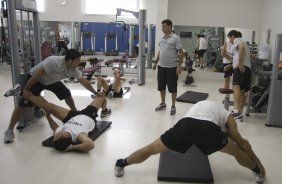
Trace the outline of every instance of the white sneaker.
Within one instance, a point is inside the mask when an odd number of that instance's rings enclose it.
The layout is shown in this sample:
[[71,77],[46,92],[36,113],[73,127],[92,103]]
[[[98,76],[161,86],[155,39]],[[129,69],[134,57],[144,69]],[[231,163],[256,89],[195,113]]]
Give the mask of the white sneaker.
[[15,136],[12,130],[10,129],[9,129],[5,131],[4,134],[4,143],[10,143],[14,141]]
[[113,98],[114,92],[112,91],[110,91],[107,96],[109,98]]
[[20,84],[16,84],[14,87],[14,88],[9,89],[4,95],[5,97],[14,96],[18,96],[19,95],[21,91],[21,87]]
[[262,174],[258,174],[254,172],[253,171],[253,175],[255,176],[255,182],[258,184],[263,184],[265,181],[265,176],[261,175]]
[[120,177],[124,176],[124,167],[122,167],[116,166],[115,169],[115,173],[116,177]]

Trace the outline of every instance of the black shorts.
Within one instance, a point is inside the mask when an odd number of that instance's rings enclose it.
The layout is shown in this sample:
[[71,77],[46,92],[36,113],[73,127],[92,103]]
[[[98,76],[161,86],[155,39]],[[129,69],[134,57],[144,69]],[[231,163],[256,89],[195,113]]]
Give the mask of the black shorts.
[[204,120],[200,120],[187,117],[178,121],[175,126],[167,131],[161,135],[161,140],[165,146],[172,150],[177,152],[184,153],[193,145],[197,146],[206,156],[220,150],[227,145],[228,141],[227,137],[225,133],[221,131],[220,127],[212,122]]
[[[40,94],[43,90],[47,90],[51,91],[61,100],[66,99],[66,98],[71,96],[71,93],[69,89],[60,81],[57,82],[46,86],[38,82],[32,86],[31,91],[35,96],[39,96]],[[18,105],[22,107],[30,107],[34,105],[30,102],[26,103],[26,100],[22,99],[21,98]],[[32,77],[30,75],[28,80]]]
[[166,85],[168,86],[168,90],[170,93],[174,93],[177,92],[177,84],[178,76],[176,74],[176,67],[171,68],[167,68],[158,66],[158,72],[157,76],[158,82],[158,90],[161,91],[166,89]]
[[203,57],[204,53],[208,50],[204,49],[200,49],[202,50],[198,50],[198,57]]
[[123,90],[122,86],[121,89],[119,93],[117,93],[114,91],[113,90],[112,88],[112,84],[110,84],[109,87],[110,88],[106,91],[104,91],[107,97],[110,91],[111,92],[112,91],[115,93],[113,93],[113,97],[117,97],[118,98],[123,96]]
[[223,68],[226,66],[231,65],[231,66],[226,72],[224,69],[224,78],[227,78],[232,76],[233,72],[233,68],[232,63],[223,63]]
[[243,73],[242,74],[238,67],[234,69],[233,76],[233,85],[238,85],[240,86],[240,90],[245,90],[243,91],[248,92],[250,90],[251,86],[251,82],[252,72],[250,68],[246,66],[245,67],[245,72]]
[[98,118],[97,111],[98,113],[98,109],[95,107],[90,105],[88,106],[84,109],[80,111],[76,111],[70,110],[66,117],[61,121],[64,123],[65,123],[71,119],[71,118],[76,116],[79,115],[85,115],[91,118],[96,122],[97,122],[96,119],[97,116]]

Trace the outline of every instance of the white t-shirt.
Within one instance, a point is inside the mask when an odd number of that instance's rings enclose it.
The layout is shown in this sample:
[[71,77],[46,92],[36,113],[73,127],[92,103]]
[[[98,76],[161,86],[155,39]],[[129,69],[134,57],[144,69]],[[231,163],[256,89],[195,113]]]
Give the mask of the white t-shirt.
[[199,50],[206,50],[207,48],[207,40],[206,42],[205,38],[201,37],[199,39]]
[[[225,54],[230,55],[228,56],[233,57],[232,49],[232,45],[229,40],[228,38],[226,41],[226,50]],[[232,63],[232,60],[229,60],[224,57],[223,58],[223,63],[225,64]]]
[[232,46],[232,52],[234,53],[233,60],[233,68],[236,68],[239,62],[239,48],[237,47],[241,44],[244,44],[244,52],[243,63],[244,65],[249,67],[250,68],[251,68],[250,57],[250,51],[248,45],[240,38],[236,38],[235,37],[234,42]]
[[225,127],[228,117],[230,114],[230,112],[223,108],[223,106],[217,103],[210,101],[200,101],[193,106],[185,116],[186,117],[188,117],[196,119],[210,121],[214,123],[220,127],[222,131],[225,131]]
[[79,115],[72,117],[70,120],[65,123],[61,125],[56,129],[55,134],[56,134],[61,131],[68,132],[71,134],[73,143],[77,143],[77,136],[82,132],[87,134],[93,130],[95,126],[95,121],[91,118],[89,116],[83,115]]
[[68,78],[73,77],[77,79],[80,79],[82,76],[81,72],[77,68],[73,69],[75,70],[67,69],[65,58],[64,56],[51,56],[39,63],[30,70],[30,74],[33,75],[41,68],[43,68],[46,73],[46,74],[39,79],[39,82],[44,85],[48,85],[53,84],[65,78]]

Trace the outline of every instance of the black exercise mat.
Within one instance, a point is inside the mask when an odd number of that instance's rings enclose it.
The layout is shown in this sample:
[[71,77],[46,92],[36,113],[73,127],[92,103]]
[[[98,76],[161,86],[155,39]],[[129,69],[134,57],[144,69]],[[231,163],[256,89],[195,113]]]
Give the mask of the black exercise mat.
[[183,102],[192,103],[194,104],[200,101],[201,101],[205,100],[208,96],[209,95],[208,93],[204,93],[191,91],[186,91],[186,92],[177,98],[176,101]]
[[[89,136],[93,141],[99,137],[103,132],[109,128],[112,122],[110,121],[97,121],[96,125],[95,126],[94,130],[89,133]],[[52,136],[48,138],[42,142],[42,145],[48,147],[53,147],[53,136]]]
[[161,181],[179,182],[196,183],[213,183],[214,181],[211,169],[209,162],[208,157],[201,152],[196,146],[192,146],[185,154],[181,154],[176,152],[171,151],[167,151],[160,154],[158,174],[158,180]]

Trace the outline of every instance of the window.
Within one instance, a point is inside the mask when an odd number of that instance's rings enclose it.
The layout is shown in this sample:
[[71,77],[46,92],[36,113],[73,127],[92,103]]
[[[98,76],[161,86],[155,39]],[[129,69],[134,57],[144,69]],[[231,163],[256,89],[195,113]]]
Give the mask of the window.
[[[139,11],[139,0],[95,0],[84,0],[83,3],[83,7],[84,13],[88,14],[103,15],[116,15],[116,9],[119,8],[120,8],[132,11]],[[122,12],[121,16],[134,16],[130,13],[128,13]]]
[[44,12],[44,0],[36,0],[37,5],[36,3],[37,7],[38,12]]

